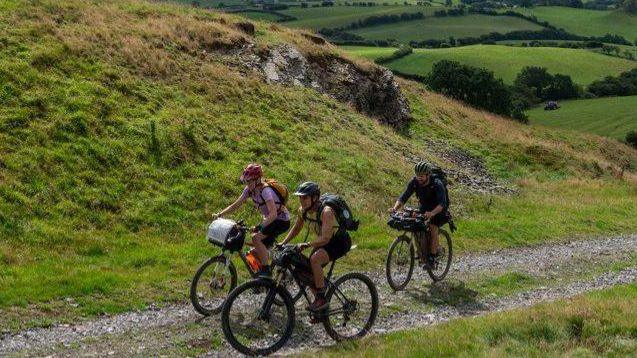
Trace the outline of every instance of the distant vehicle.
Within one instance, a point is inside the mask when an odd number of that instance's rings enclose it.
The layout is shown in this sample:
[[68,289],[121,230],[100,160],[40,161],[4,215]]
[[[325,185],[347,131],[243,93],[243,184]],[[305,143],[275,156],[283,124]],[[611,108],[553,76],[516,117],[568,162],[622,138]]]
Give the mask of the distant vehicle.
[[544,108],[544,110],[556,110],[560,108],[557,102],[555,101],[549,101]]

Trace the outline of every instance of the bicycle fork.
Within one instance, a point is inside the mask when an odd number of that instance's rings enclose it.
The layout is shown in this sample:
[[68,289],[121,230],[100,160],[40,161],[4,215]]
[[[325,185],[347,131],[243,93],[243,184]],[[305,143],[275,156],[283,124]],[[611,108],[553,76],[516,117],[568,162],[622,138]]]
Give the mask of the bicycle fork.
[[272,305],[276,297],[277,289],[284,277],[284,272],[279,271],[274,281],[275,285],[269,289],[265,299],[259,312],[258,317],[260,320],[267,321],[270,319]]

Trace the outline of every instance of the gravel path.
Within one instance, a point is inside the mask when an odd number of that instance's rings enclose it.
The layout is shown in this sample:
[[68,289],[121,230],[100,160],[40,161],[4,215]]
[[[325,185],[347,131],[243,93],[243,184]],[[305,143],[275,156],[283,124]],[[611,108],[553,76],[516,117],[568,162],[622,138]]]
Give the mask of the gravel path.
[[[637,281],[637,268],[628,268],[619,272],[607,272],[591,279],[579,279],[566,283],[556,283],[503,298],[478,297],[476,292],[466,288],[461,280],[486,274],[493,275],[503,272],[516,271],[539,277],[555,277],[567,272],[584,270],[589,267],[624,261],[637,253],[637,234],[606,239],[601,238],[544,246],[499,250],[484,254],[464,256],[455,261],[448,280],[431,286],[425,272],[417,268],[407,291],[394,293],[388,287],[383,272],[370,273],[378,288],[381,305],[380,313],[374,327],[374,332],[379,333],[428,325],[462,316],[473,315],[531,305],[539,302],[574,296],[589,291]],[[22,355],[43,355],[54,353],[63,356],[92,355],[104,355],[113,346],[113,355],[127,355],[134,352],[144,355],[152,352],[146,346],[160,351],[167,348],[190,330],[208,332],[212,329],[220,331],[217,318],[211,318],[202,323],[189,304],[180,304],[110,316],[73,325],[59,325],[47,328],[30,329],[18,333],[0,337],[0,356],[15,353]],[[291,354],[315,347],[333,343],[325,334],[321,325],[310,326],[302,309],[298,309],[298,326],[292,339],[280,353]],[[209,356],[237,356],[225,342],[221,351],[210,350]]]

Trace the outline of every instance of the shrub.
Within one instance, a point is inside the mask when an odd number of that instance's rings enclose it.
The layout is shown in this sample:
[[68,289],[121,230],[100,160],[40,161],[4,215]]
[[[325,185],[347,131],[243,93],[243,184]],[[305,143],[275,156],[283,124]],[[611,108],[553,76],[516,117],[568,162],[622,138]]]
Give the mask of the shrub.
[[378,64],[384,64],[392,61],[406,56],[412,53],[413,49],[409,46],[402,46],[392,53],[392,55],[385,57],[381,57],[377,58],[374,62]]
[[493,72],[481,68],[477,68],[461,64],[454,61],[444,60],[435,63],[430,74],[426,77],[426,82],[432,90],[436,91],[450,97],[460,100],[473,106],[487,110],[497,114],[511,116],[513,109],[511,91],[501,80],[494,77]]

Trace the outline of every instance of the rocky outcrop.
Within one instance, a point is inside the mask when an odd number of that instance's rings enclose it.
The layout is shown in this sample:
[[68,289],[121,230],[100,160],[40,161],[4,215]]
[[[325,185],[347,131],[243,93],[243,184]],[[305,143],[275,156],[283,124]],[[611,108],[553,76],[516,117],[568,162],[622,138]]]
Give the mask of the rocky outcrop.
[[253,57],[250,66],[259,69],[267,82],[285,85],[309,87],[355,107],[358,111],[378,119],[382,123],[399,128],[411,120],[411,111],[407,100],[402,93],[391,72],[377,66],[369,70],[363,69],[348,61],[335,55],[327,54],[316,56],[305,56],[297,49],[290,45],[281,45]]

